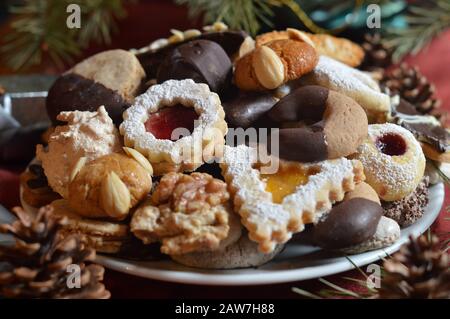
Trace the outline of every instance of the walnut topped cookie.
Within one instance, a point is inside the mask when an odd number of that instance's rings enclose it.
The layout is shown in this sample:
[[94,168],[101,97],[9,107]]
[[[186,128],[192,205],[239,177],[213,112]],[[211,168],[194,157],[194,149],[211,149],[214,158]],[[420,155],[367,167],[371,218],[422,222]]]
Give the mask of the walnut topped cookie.
[[193,173],[189,175],[178,173],[165,174],[152,195],[152,199],[144,203],[136,210],[131,222],[131,231],[146,244],[158,241],[162,242],[161,251],[166,254],[177,255],[195,252],[210,251],[225,247],[237,241],[241,235],[240,225],[231,230],[230,225],[231,219],[236,218],[228,202],[229,195],[224,182],[204,173]]
[[169,80],[159,85],[152,86],[143,94],[137,97],[133,105],[123,113],[124,120],[120,127],[120,132],[124,137],[125,145],[133,148],[148,158],[153,167],[156,176],[173,171],[181,172],[194,170],[205,161],[220,155],[228,127],[224,119],[225,115],[218,95],[210,91],[207,85],[196,83],[190,79],[184,80]]

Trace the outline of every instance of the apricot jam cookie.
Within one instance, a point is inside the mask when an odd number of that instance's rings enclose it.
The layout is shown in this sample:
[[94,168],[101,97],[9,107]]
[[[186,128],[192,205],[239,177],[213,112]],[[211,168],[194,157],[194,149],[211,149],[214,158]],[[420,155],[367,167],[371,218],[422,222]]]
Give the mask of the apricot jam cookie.
[[162,242],[161,252],[170,255],[178,255],[193,252],[210,251],[220,249],[237,241],[241,235],[240,226],[230,231],[230,223],[234,214],[228,201],[230,197],[225,183],[205,173],[194,173],[190,175],[178,173],[169,173],[164,175],[152,195],[151,199],[141,205],[136,211],[131,220],[131,231],[146,244]]
[[137,97],[133,105],[123,113],[124,120],[120,127],[120,132],[124,137],[125,145],[136,150],[148,158],[153,167],[155,175],[162,175],[168,172],[174,172],[193,171],[207,160],[220,155],[224,144],[224,137],[228,128],[224,119],[225,115],[218,95],[210,91],[207,85],[196,83],[190,79],[183,80],[169,80],[161,84],[152,86],[143,94]]
[[307,164],[287,161],[271,158],[278,162],[278,170],[272,174],[263,174],[265,166],[258,161],[256,149],[242,145],[235,147],[225,146],[223,163],[221,164],[222,174],[225,178],[230,192],[234,198],[234,208],[240,214],[242,222],[249,232],[250,239],[259,243],[260,252],[270,253],[278,243],[283,243],[289,240],[294,233],[304,230],[304,224],[313,222],[319,218],[321,214],[329,210],[334,202],[342,200],[346,192],[353,190],[356,184],[364,180],[363,168],[360,162],[343,158]]

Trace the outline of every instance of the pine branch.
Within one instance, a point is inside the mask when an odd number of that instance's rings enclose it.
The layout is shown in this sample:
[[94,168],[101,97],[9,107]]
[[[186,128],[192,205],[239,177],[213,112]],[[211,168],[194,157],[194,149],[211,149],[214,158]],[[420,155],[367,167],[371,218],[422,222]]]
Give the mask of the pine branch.
[[409,53],[416,54],[430,43],[433,38],[450,26],[450,0],[436,0],[430,1],[424,4],[413,5],[409,7],[406,19],[409,25],[406,29],[398,29],[388,28],[385,33],[387,45],[394,47],[393,58],[394,62],[396,62]]
[[[16,70],[40,63],[44,55],[48,55],[58,67],[62,67],[65,63],[72,62],[73,57],[80,54],[81,50],[88,46],[91,41],[99,43],[109,43],[111,39],[111,33],[117,31],[115,20],[126,15],[122,4],[127,0],[99,0],[95,1],[83,0],[25,0],[21,6],[9,8],[13,17],[10,26],[13,31],[3,39],[0,51],[7,65]],[[67,29],[66,24],[67,14],[66,9],[70,3],[75,3],[81,6],[81,29]]]

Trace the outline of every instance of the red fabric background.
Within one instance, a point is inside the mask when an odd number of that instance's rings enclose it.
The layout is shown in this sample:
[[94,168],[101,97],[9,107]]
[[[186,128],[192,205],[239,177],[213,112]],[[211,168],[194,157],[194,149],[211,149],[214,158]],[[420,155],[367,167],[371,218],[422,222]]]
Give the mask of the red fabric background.
[[[291,287],[299,287],[313,292],[325,287],[316,280],[312,280],[275,285],[271,285],[243,287],[215,287],[174,284],[140,278],[119,273],[108,269],[105,276],[105,284],[112,293],[113,298],[294,298],[299,296],[291,291]],[[186,29],[193,26],[186,21],[186,13],[184,9],[178,8],[174,9],[173,5],[165,1],[145,2],[145,8],[132,8],[129,12],[129,18],[121,21],[119,26],[136,30],[125,37],[115,38],[111,47],[118,47],[129,48],[131,43],[136,47],[146,44],[155,38],[165,36],[170,28]],[[450,110],[450,82],[448,78],[450,62],[450,30],[433,41],[429,47],[416,56],[407,58],[406,61],[412,65],[417,65],[420,69],[437,88],[437,94],[443,101],[442,109]],[[19,204],[19,184],[18,173],[22,168],[0,167],[0,203],[8,208]],[[342,279],[343,276],[362,277],[357,271],[349,271],[349,272],[328,277],[325,279],[340,284],[348,289],[359,290],[356,286]],[[439,218],[432,227],[436,233],[450,232],[450,222],[444,219],[445,212],[443,208]],[[170,9],[171,15],[154,15],[150,18],[145,15],[156,10],[163,10],[161,6],[167,6],[166,11]],[[447,188],[444,207],[450,205],[450,194]],[[54,72],[54,68],[43,66],[39,71]],[[95,53],[100,48],[92,48],[87,54]],[[151,37],[142,36],[150,33]]]

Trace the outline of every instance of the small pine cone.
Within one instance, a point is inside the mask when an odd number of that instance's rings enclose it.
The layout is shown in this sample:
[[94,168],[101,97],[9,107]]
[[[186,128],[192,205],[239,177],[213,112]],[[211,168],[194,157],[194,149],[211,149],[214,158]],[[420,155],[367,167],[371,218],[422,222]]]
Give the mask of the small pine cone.
[[440,105],[440,101],[435,96],[435,87],[418,71],[417,67],[409,67],[407,64],[403,63],[401,65],[390,72],[385,74],[381,81],[382,85],[388,88],[392,94],[399,94],[404,99],[413,105],[414,105],[418,112],[422,114],[431,114],[437,116],[439,118],[440,113],[438,109]]
[[432,236],[430,240],[424,234],[416,239],[410,237],[410,242],[402,246],[399,252],[395,253],[392,257],[384,262],[385,275],[382,279],[378,297],[383,299],[410,298],[446,299],[450,298],[450,277],[449,258],[448,254],[440,249],[439,245],[439,241],[436,236]]
[[[67,221],[52,216],[52,209],[48,207],[42,207],[35,217],[30,215],[20,208],[13,209],[19,219],[11,224],[0,225],[0,232],[11,234],[16,242],[12,245],[0,245],[0,257],[4,266],[0,269],[0,295],[9,298],[109,298],[110,294],[101,282],[104,271],[103,267],[92,264],[86,266],[84,262],[92,262],[95,257],[95,251],[86,246],[86,240],[83,236],[74,234],[65,237],[60,233],[61,226]],[[69,272],[68,266],[72,266],[73,272]],[[79,281],[75,275],[76,271],[79,275]]]
[[379,33],[370,34],[369,32],[364,35],[364,42],[362,43],[362,47],[365,53],[365,57],[361,67],[362,70],[383,74],[385,69],[389,67],[392,63],[392,54],[393,50],[385,44]]

